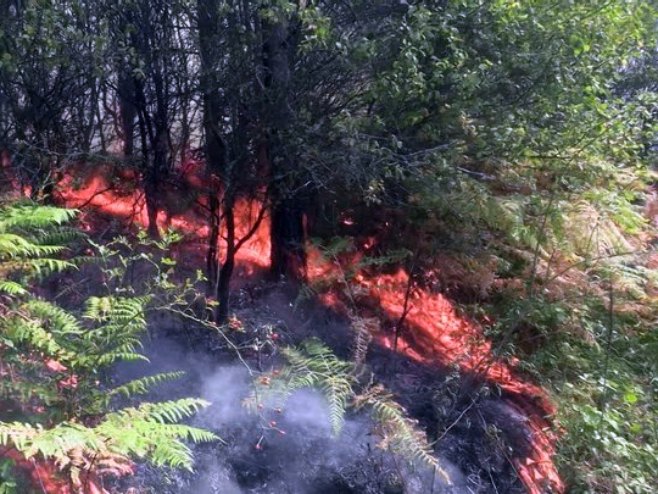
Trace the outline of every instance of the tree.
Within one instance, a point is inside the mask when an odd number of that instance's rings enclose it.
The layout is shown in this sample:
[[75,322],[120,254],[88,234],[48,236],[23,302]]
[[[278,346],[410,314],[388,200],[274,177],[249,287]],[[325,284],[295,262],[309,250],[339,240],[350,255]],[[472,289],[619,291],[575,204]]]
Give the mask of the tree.
[[4,113],[0,119],[1,147],[10,153],[13,165],[23,187],[29,187],[31,198],[41,197],[50,201],[54,201],[54,187],[65,163],[76,156],[89,150],[97,122],[96,110],[98,91],[95,73],[88,68],[98,62],[98,56],[104,41],[92,34],[95,23],[88,7],[76,1],[53,3],[7,1],[1,4],[2,15],[0,41],[0,103]]
[[[192,96],[190,88],[194,82],[189,70],[191,45],[190,20],[182,3],[168,0],[149,2],[130,0],[122,3],[110,2],[105,13],[110,24],[110,34],[112,38],[114,63],[111,69],[117,69],[116,79],[120,126],[123,139],[123,150],[126,157],[133,158],[133,128],[137,128],[140,156],[135,165],[141,176],[148,216],[148,230],[151,236],[158,237],[157,215],[163,208],[159,196],[160,187],[170,179],[178,155],[183,156],[188,152],[176,153],[177,149],[188,149],[190,134],[190,100]],[[174,142],[174,129],[179,126],[182,130],[178,142]]]

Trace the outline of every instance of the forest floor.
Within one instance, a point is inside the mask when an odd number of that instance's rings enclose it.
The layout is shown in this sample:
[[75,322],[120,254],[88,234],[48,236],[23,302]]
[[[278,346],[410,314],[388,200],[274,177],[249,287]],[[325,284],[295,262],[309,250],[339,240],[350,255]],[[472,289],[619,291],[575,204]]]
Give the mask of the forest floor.
[[[217,404],[199,418],[200,423],[226,439],[226,444],[201,447],[199,473],[193,476],[170,473],[153,485],[154,476],[147,473],[133,481],[154,492],[520,492],[538,493],[564,490],[552,461],[555,437],[550,418],[555,411],[543,390],[518,372],[515,361],[497,359],[479,324],[461,314],[456,305],[442,294],[416,285],[411,290],[407,273],[402,268],[380,272],[360,270],[350,288],[359,293],[358,300],[346,300],[344,292],[336,288],[343,262],[355,263],[359,260],[326,260],[310,251],[309,283],[334,280],[312,298],[299,303],[298,294],[287,285],[264,281],[269,257],[269,227],[265,220],[250,241],[238,252],[238,269],[234,278],[233,317],[237,337],[262,342],[243,356],[251,371],[269,370],[279,363],[278,348],[317,335],[341,356],[348,356],[353,338],[350,316],[375,321],[367,362],[377,381],[385,384],[428,432],[454,480],[454,486],[442,485],[431,472],[411,472],[391,457],[374,449],[365,417],[351,417],[343,437],[330,443],[327,428],[317,421],[324,414],[316,396],[303,396],[278,420],[291,432],[284,435],[268,421],[245,419],[239,403],[244,396],[249,370],[222,348],[218,337],[167,321],[154,321],[146,349],[155,364],[148,373],[166,368],[186,370],[188,377],[181,386],[161,389],[162,398],[178,392],[209,398]],[[101,174],[66,177],[59,188],[60,200],[70,207],[81,208],[81,223],[98,242],[146,223],[144,200],[130,180],[113,183]],[[187,202],[188,208],[161,212],[160,226],[180,230],[185,238],[172,252],[184,274],[203,268],[208,233],[202,204]],[[248,231],[261,205],[244,203],[239,207],[238,233]],[[119,368],[116,378],[122,380],[134,371]],[[173,191],[171,204],[186,203]],[[401,475],[404,489],[396,491]]]

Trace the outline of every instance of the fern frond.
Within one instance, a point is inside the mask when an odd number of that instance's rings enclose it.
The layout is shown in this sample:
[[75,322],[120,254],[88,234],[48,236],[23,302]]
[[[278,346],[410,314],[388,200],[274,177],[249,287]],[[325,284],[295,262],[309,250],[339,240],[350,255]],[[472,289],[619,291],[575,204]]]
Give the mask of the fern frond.
[[139,336],[146,330],[146,322],[145,307],[151,297],[136,297],[132,298],[120,297],[91,297],[87,302],[83,317],[93,323],[95,327],[87,332],[83,337],[89,342],[97,346],[99,350],[99,357],[107,363],[116,360],[115,356],[110,359],[111,354],[120,355],[136,354],[136,349],[140,347]]
[[110,323],[117,326],[124,326],[130,324],[145,325],[145,308],[152,298],[148,296],[136,297],[109,297],[90,297],[87,301],[85,311],[83,317],[99,323]]
[[[265,389],[264,397],[268,398],[270,393],[285,398],[295,389],[310,387],[319,390],[327,399],[333,432],[338,433],[341,429],[348,406],[357,409],[370,409],[373,418],[377,424],[382,437],[381,447],[414,461],[418,460],[429,466],[433,467],[450,483],[449,475],[439,464],[425,434],[419,427],[417,422],[408,417],[403,407],[380,385],[371,386],[357,394],[354,388],[358,383],[354,375],[355,368],[353,364],[340,360],[320,341],[313,339],[303,343],[299,348],[287,348],[282,351],[289,364],[280,373],[263,376],[258,380]],[[249,403],[264,403],[255,399],[263,397],[263,393],[253,396]],[[368,325],[364,319],[363,324]]]
[[0,236],[0,253],[3,257],[12,258],[22,258],[30,256],[47,256],[57,254],[66,248],[61,245],[40,245],[32,242],[23,235],[12,233],[2,233]]
[[432,453],[432,448],[428,442],[425,434],[418,426],[417,422],[408,417],[403,407],[394,400],[393,396],[381,386],[375,385],[354,398],[354,402],[357,409],[367,407],[371,409],[373,417],[379,425],[382,437],[381,447],[392,451],[411,460],[418,460],[436,469],[443,478],[449,483],[451,482],[449,476]]
[[62,272],[68,269],[75,269],[76,265],[69,261],[50,258],[39,258],[35,259],[30,259],[25,262],[25,264],[29,271],[41,277],[47,276],[51,274]]
[[16,204],[3,208],[0,212],[0,232],[6,231],[11,228],[34,229],[50,227],[54,225],[61,225],[73,219],[77,215],[77,210],[40,205],[33,203],[26,203],[22,204]]
[[13,317],[4,328],[4,335],[14,342],[22,345],[26,345],[42,352],[48,356],[68,361],[74,358],[74,354],[59,341],[47,330],[43,326],[39,320],[19,317]]
[[189,398],[159,403],[145,403],[136,408],[128,408],[107,415],[105,420],[96,428],[105,435],[112,432],[112,439],[109,445],[111,449],[125,452],[138,457],[146,457],[157,466],[167,465],[172,467],[190,469],[192,465],[192,455],[190,449],[181,441],[190,440],[197,442],[208,442],[220,439],[214,433],[188,426],[174,423],[192,415],[210,404],[203,400]]
[[150,362],[147,357],[128,348],[126,351],[110,351],[97,356],[94,360],[99,366],[108,366],[120,361],[131,362],[139,361]]
[[141,404],[136,408],[128,408],[114,414],[108,415],[108,420],[112,420],[110,415],[119,416],[124,419],[131,418],[135,420],[141,420],[166,424],[176,422],[192,416],[201,409],[211,404],[203,399],[189,398],[184,399],[154,403],[145,403]]
[[209,403],[202,400],[184,399],[161,403],[146,403],[136,408],[129,408],[108,414],[98,426],[91,428],[78,423],[63,422],[50,429],[18,422],[10,423],[0,422],[0,446],[13,446],[27,458],[38,455],[55,462],[60,469],[69,469],[72,476],[76,476],[81,468],[91,464],[90,459],[102,459],[106,462],[125,462],[129,456],[145,457],[155,465],[191,469],[193,461],[191,450],[182,441],[209,442],[219,438],[213,433],[182,424],[173,423],[190,416]]
[[41,425],[33,426],[29,424],[16,422],[12,423],[0,423],[0,445],[5,446],[12,445],[28,459],[39,454],[48,459],[52,459],[58,463],[65,463],[69,451],[82,447],[86,449],[99,449],[102,443],[92,430],[79,424],[66,422],[49,429],[44,429]]
[[130,397],[135,395],[147,393],[152,387],[161,383],[178,379],[182,377],[185,373],[183,372],[170,372],[168,373],[161,373],[136,379],[114,388],[109,393],[110,396],[123,395],[126,397]]
[[85,239],[86,235],[77,228],[61,226],[50,231],[46,231],[36,236],[35,241],[41,245],[68,245],[77,240]]
[[606,215],[605,211],[601,211],[593,204],[586,201],[581,201],[572,206],[570,213],[566,215],[565,241],[570,250],[583,257],[611,255],[633,251],[634,248],[629,240],[611,218]]
[[352,348],[352,359],[357,366],[361,365],[365,362],[366,354],[373,337],[373,335],[379,328],[379,320],[376,318],[368,318],[356,316],[350,317],[351,323],[351,327],[354,333]]
[[84,330],[76,317],[62,308],[43,300],[33,299],[24,304],[25,309],[31,316],[39,319],[46,328],[51,332],[60,335],[82,335]]
[[354,378],[352,374],[353,364],[338,359],[331,350],[318,340],[309,340],[303,344],[299,350],[291,349],[285,349],[283,352],[290,365],[289,385],[290,389],[296,389],[312,387],[319,389],[328,402],[330,423],[334,434],[338,434],[342,428],[348,400],[353,393]]
[[[140,336],[146,327],[146,308],[152,297],[107,297],[90,299],[81,318],[52,303],[31,296],[27,287],[13,280],[56,272],[75,266],[74,261],[56,259],[67,243],[82,235],[60,225],[74,216],[74,211],[26,204],[0,208],[0,278],[2,313],[0,320],[0,361],[12,364],[12,379],[0,381],[0,394],[25,405],[31,411],[38,404],[50,407],[48,419],[53,426],[0,422],[0,446],[11,446],[28,458],[39,456],[55,464],[60,471],[67,473],[74,486],[79,486],[81,472],[125,474],[131,471],[130,457],[145,458],[155,464],[191,469],[192,453],[184,441],[203,442],[218,439],[213,433],[178,423],[209,404],[201,400],[189,399],[159,403],[151,403],[107,413],[112,396],[144,394],[154,385],[181,376],[179,372],[165,373],[133,380],[107,392],[98,389],[98,372],[117,361],[147,359],[137,351],[141,348]],[[69,397],[62,373],[69,370],[71,386],[76,386],[74,409],[78,419],[57,423],[58,417],[70,416],[71,410],[64,403]],[[81,421],[80,415],[94,417],[98,425],[91,427]]]
[[19,283],[14,281],[6,280],[0,280],[0,292],[9,295],[15,296],[20,295],[24,295],[28,293],[26,289]]

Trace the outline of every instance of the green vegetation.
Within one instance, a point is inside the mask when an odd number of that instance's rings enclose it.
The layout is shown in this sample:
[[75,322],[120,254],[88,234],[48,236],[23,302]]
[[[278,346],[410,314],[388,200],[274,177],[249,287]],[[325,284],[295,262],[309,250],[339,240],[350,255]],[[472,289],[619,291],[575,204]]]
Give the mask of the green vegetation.
[[[178,423],[209,404],[193,398],[157,403],[140,402],[136,407],[122,407],[118,397],[132,398],[144,394],[153,386],[163,381],[178,378],[179,373],[159,374],[142,378],[113,387],[106,380],[107,369],[116,362],[145,359],[139,352],[140,339],[146,329],[146,312],[151,300],[150,296],[111,295],[88,297],[82,312],[68,311],[56,303],[50,294],[36,295],[33,282],[49,275],[64,275],[65,270],[74,268],[85,260],[73,258],[64,261],[61,256],[73,240],[83,241],[83,236],[65,224],[76,215],[73,211],[24,203],[0,208],[0,271],[3,275],[0,325],[1,385],[0,446],[13,448],[28,459],[51,462],[79,488],[90,489],[88,483],[98,474],[125,474],[131,472],[131,458],[144,458],[157,465],[191,468],[193,461],[190,450],[183,441],[205,442],[217,439],[213,433]],[[9,470],[2,470],[2,485],[10,483]]]

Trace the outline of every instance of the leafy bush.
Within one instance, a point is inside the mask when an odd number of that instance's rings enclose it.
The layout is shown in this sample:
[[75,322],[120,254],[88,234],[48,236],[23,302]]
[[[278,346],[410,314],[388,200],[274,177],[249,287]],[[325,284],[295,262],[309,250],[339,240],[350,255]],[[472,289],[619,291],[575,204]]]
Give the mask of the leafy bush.
[[[571,492],[604,492],[649,493],[654,491],[658,469],[658,438],[655,427],[656,407],[658,347],[652,318],[646,321],[641,316],[653,313],[637,310],[628,311],[627,304],[635,295],[625,291],[621,278],[607,290],[613,290],[613,295],[607,301],[599,295],[586,294],[584,288],[577,298],[552,299],[538,294],[529,299],[518,298],[506,304],[496,303],[502,314],[491,334],[497,338],[499,352],[504,355],[523,355],[520,366],[551,391],[558,406],[556,424],[559,434],[557,464]],[[530,336],[535,339],[524,345],[524,339]]]

